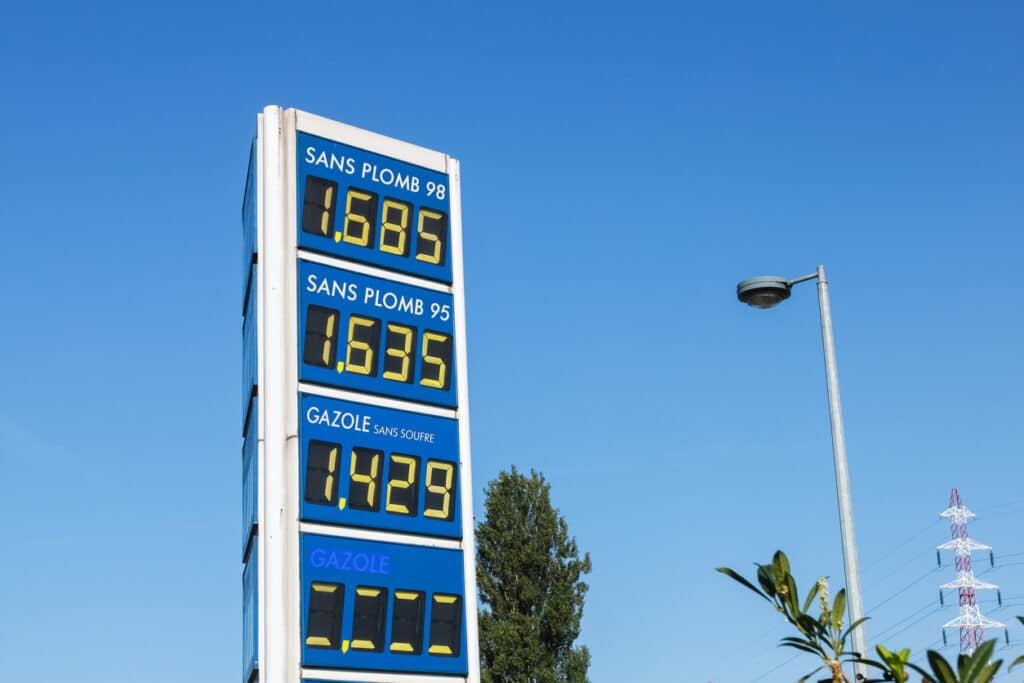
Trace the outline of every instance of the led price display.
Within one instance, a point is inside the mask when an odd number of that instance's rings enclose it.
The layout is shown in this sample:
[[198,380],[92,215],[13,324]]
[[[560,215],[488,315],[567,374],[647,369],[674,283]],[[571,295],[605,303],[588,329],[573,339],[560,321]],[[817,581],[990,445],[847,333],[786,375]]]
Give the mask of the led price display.
[[453,297],[449,294],[305,261],[299,261],[299,380],[398,398],[454,407],[456,403],[454,350]]
[[299,247],[451,283],[449,229],[449,188],[447,175],[367,151],[300,132],[297,141]]
[[301,520],[457,538],[462,536],[459,485],[458,422],[451,419],[302,394],[300,398],[300,468]]
[[464,625],[463,560],[461,551],[301,533],[302,664],[307,667],[382,670],[465,675],[467,668]]

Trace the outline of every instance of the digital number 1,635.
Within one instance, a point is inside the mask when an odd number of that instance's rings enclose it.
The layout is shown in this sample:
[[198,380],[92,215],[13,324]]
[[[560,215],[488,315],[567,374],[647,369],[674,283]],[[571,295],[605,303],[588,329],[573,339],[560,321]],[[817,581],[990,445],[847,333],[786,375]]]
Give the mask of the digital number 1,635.
[[[420,332],[416,327],[356,314],[349,315],[347,321],[347,342],[343,361],[338,359],[338,346],[342,318],[339,310],[310,304],[306,312],[306,318],[303,361],[308,364],[375,378],[380,373],[384,379],[407,384],[413,382],[416,362],[419,366],[419,382],[421,386],[447,391],[451,381],[452,339],[450,334],[424,329],[417,349],[417,342]],[[384,346],[383,363],[379,363],[381,342]]]

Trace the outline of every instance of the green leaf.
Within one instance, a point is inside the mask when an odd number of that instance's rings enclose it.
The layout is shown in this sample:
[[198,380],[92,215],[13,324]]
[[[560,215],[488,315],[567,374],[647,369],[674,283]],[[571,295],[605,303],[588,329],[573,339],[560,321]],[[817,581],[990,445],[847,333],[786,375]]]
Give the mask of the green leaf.
[[798,643],[780,643],[779,647],[789,647],[816,655],[820,655],[822,654],[815,649],[810,647],[805,644],[797,642]]
[[865,664],[865,665],[880,669],[884,671],[887,670],[887,664],[874,660],[858,657],[850,660],[851,662],[856,663]]
[[771,601],[770,598],[746,579],[730,568],[720,567],[715,570],[726,575],[745,586],[766,600]]
[[840,638],[843,641],[845,641],[853,630],[858,627],[866,621],[870,619],[870,617],[862,617],[851,624],[843,633]]
[[834,599],[831,614],[833,631],[839,631],[844,614],[846,603],[846,594],[845,589],[839,590]]
[[992,680],[1002,664],[1002,660],[996,660],[996,661],[983,668],[973,680],[972,678],[972,683],[988,683]]
[[973,655],[974,658],[981,658],[987,661],[991,658],[997,644],[997,639],[992,639],[985,642],[980,646],[978,648]]
[[939,653],[933,650],[928,650],[927,656],[934,675],[937,679],[937,683],[958,683],[956,676],[949,664]]
[[958,661],[958,668],[961,681],[974,681],[980,673],[990,661],[996,645],[997,640],[989,640],[981,645],[973,654],[968,657],[960,657]]
[[967,668],[969,661],[969,655],[963,654],[959,654],[957,658],[957,673],[962,679],[964,670]]
[[1024,663],[1024,656],[1021,656],[1017,658],[1009,665],[1008,672],[1013,670],[1012,669],[1019,664]]
[[796,624],[799,630],[810,638],[817,639],[820,634],[820,625],[814,618],[806,614],[801,614],[797,617]]
[[794,578],[788,574],[786,576],[786,582],[787,590],[786,601],[794,617],[802,614],[799,607],[797,587]]
[[892,669],[899,667],[902,663],[899,656],[891,652],[882,645],[876,645],[876,650],[882,659],[889,668]]
[[802,612],[806,613],[808,610],[814,598],[819,591],[820,587],[819,583],[815,581],[807,596],[802,608]]
[[757,574],[758,582],[767,595],[774,597],[776,594],[775,583],[771,573],[770,568],[764,565],[757,565],[758,567]]
[[777,550],[773,557],[772,564],[777,576],[788,575],[790,572],[790,565],[787,557],[782,550]]
[[791,637],[787,637],[780,639],[780,646],[790,646],[795,647],[798,645],[812,649],[814,653],[827,659],[828,655],[822,646],[815,641],[811,639]]

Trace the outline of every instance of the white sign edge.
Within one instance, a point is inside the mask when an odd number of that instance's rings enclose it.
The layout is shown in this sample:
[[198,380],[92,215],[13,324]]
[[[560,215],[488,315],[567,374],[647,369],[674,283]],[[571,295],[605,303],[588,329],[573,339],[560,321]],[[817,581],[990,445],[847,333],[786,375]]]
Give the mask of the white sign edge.
[[297,131],[303,132],[393,158],[441,173],[448,173],[447,163],[448,157],[443,153],[377,133],[346,124],[296,109],[289,109],[288,112],[294,112]]

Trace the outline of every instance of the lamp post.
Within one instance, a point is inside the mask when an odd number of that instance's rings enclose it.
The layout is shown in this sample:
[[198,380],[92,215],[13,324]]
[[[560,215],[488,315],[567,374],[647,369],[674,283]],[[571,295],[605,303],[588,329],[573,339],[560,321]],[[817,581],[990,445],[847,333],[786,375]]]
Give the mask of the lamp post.
[[[792,285],[811,280],[817,279],[820,317],[833,448],[838,505],[850,623],[854,623],[863,617],[863,608],[861,595],[844,433],[842,418],[828,288],[823,265],[819,265],[815,273],[791,280],[773,276],[762,276],[745,280],[737,285],[737,295],[740,301],[756,308],[764,309],[772,307],[790,297]],[[852,632],[853,650],[863,657],[868,656],[864,631],[861,626]],[[855,664],[855,671],[859,677],[867,678],[867,671],[863,664]]]

